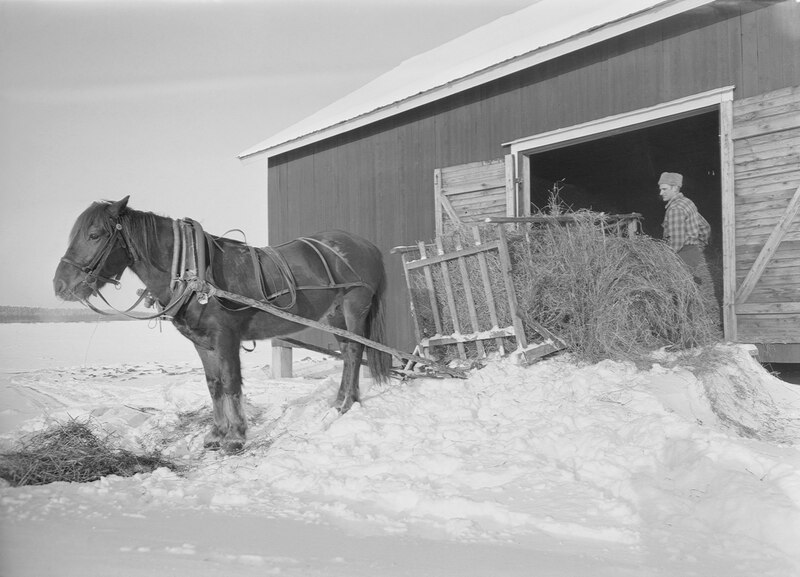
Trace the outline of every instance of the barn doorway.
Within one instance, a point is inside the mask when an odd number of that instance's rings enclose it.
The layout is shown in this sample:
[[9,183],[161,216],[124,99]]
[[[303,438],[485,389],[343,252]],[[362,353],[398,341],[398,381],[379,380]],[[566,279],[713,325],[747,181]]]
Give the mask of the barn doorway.
[[720,106],[712,106],[654,119],[641,123],[632,123],[612,131],[599,132],[560,143],[556,142],[520,153],[525,184],[524,205],[520,211],[534,213],[547,207],[553,190],[557,189],[561,204],[574,210],[583,208],[614,214],[640,213],[642,217],[642,232],[654,238],[663,238],[662,225],[665,207],[658,193],[658,177],[664,171],[681,173],[684,178],[682,192],[693,201],[711,226],[712,234],[706,254],[718,303],[724,303],[723,203],[721,167]]
[[574,209],[589,208],[596,211],[619,214],[637,212],[644,216],[643,227],[645,234],[661,239],[664,205],[658,194],[657,180],[662,171],[678,172],[684,175],[683,193],[694,201],[699,210],[712,226],[712,249],[718,252],[721,248],[722,212],[720,165],[719,110],[712,110],[639,128],[632,127],[624,132],[611,135],[597,135],[590,140],[553,147],[527,155],[531,212],[547,207],[552,189],[558,188],[561,201]]

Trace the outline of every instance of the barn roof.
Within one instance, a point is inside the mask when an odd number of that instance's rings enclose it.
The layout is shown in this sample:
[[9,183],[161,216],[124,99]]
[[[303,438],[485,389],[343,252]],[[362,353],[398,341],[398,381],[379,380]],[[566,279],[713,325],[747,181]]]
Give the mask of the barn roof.
[[272,156],[322,140],[400,113],[530,67],[652,23],[703,5],[710,4],[713,0],[547,0],[537,0],[528,7],[498,19],[431,50],[411,58],[348,95],[240,154],[241,159],[263,153]]

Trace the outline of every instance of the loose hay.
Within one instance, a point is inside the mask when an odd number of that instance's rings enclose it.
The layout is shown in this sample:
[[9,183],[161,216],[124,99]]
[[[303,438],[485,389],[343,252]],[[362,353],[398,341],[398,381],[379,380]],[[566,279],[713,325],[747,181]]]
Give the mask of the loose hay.
[[72,482],[90,482],[109,475],[116,475],[126,477],[164,467],[176,470],[176,465],[156,452],[140,455],[114,447],[112,435],[89,421],[71,420],[64,422],[57,422],[46,429],[20,441],[19,446],[14,452],[0,454],[0,476],[14,486],[41,485],[59,481]]
[[[666,346],[683,349],[709,344],[719,339],[718,306],[703,295],[678,256],[665,243],[640,235],[625,237],[611,234],[602,214],[588,211],[572,212],[573,222],[567,226],[559,223],[507,225],[512,282],[528,342],[541,341],[533,326],[538,323],[560,337],[579,358],[591,362],[609,358],[639,361],[654,349]],[[456,315],[450,313],[442,265],[430,268],[441,325],[441,334],[477,332],[512,324],[500,258],[496,250],[483,254],[488,272],[489,286],[484,289],[478,256],[446,263]],[[412,298],[423,338],[437,334],[426,278],[419,272],[410,278]],[[472,229],[455,229],[438,240],[446,253],[474,244]],[[483,243],[497,237],[497,225],[480,226],[480,233]],[[437,347],[436,353],[445,361],[459,354],[454,348]],[[460,281],[462,265],[467,270],[469,289]],[[503,348],[508,351],[517,347],[512,339],[503,339]],[[482,341],[487,351],[498,350],[496,341]],[[492,304],[497,312],[497,324],[487,317]],[[468,289],[475,306],[471,313],[467,297]],[[475,345],[470,343],[467,356],[476,355]],[[454,315],[461,331],[454,331]],[[432,245],[428,254],[434,254],[436,247]]]

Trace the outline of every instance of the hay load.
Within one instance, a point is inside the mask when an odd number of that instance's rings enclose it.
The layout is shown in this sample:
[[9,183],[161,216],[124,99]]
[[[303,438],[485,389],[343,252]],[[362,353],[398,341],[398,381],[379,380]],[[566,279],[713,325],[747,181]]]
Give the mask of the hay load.
[[[718,308],[699,289],[677,255],[662,242],[615,227],[614,218],[600,212],[580,211],[549,217],[540,214],[534,222],[496,223],[455,229],[418,250],[411,258],[461,252],[479,242],[489,247],[501,235],[506,246],[508,263],[503,263],[503,250],[488,250],[477,255],[447,260],[420,273],[407,275],[417,325],[422,339],[440,334],[486,333],[487,329],[513,325],[511,308],[515,308],[529,344],[542,340],[542,328],[559,337],[578,358],[592,363],[605,358],[639,360],[660,347],[685,349],[706,345],[719,339]],[[510,352],[518,346],[514,338],[481,338],[469,343],[432,347],[429,352],[444,359],[479,357],[496,352]],[[508,298],[509,285],[515,294]]]

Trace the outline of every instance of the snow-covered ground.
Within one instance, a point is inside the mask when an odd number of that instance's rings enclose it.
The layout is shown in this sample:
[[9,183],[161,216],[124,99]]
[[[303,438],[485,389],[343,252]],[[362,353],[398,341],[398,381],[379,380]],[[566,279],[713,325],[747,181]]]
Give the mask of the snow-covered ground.
[[356,576],[733,576],[800,575],[800,388],[772,377],[740,347],[722,347],[713,356],[727,362],[708,367],[709,359],[676,366],[667,355],[650,369],[609,361],[585,367],[562,355],[527,368],[496,360],[466,379],[419,379],[376,386],[368,380],[362,384],[363,403],[342,417],[329,407],[338,388],[339,361],[296,351],[295,378],[271,380],[269,344],[243,355],[250,426],[248,446],[242,454],[229,456],[201,448],[209,403],[200,365],[191,346],[168,325],[160,332],[142,323],[0,325],[0,448],[7,449],[17,436],[43,428],[50,419],[90,416],[115,433],[126,447],[164,447],[166,455],[186,466],[181,475],[163,469],[129,478],[110,477],[88,484],[57,483],[39,487],[0,487],[0,576],[210,576],[223,575]]

